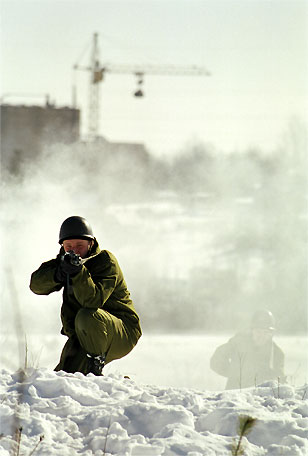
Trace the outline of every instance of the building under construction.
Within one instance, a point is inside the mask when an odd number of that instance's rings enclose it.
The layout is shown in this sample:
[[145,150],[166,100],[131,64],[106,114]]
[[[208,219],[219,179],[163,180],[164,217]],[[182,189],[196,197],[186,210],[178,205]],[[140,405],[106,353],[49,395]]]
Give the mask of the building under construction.
[[46,102],[46,106],[34,106],[2,104],[0,107],[1,127],[1,170],[15,174],[19,174],[20,167],[23,164],[34,161],[46,146],[58,144],[71,144],[79,140],[80,122],[80,113],[79,109],[67,107],[58,108]]
[[47,103],[46,106],[38,106],[10,105],[6,104],[0,105],[1,125],[1,135],[0,139],[1,153],[1,170],[3,174],[21,175],[24,167],[36,161],[44,150],[52,146],[69,145],[76,144],[77,148],[84,147],[86,152],[90,150],[102,153],[117,155],[119,157],[126,155],[133,157],[140,163],[144,165],[148,160],[148,152],[143,144],[111,142],[101,136],[96,136],[85,141],[80,138],[80,110],[75,108],[67,107],[58,108]]
[[[80,141],[80,110],[76,108],[77,89],[73,86],[73,107],[66,107],[58,108],[49,103],[49,98],[47,97],[45,106],[33,106],[0,104],[1,128],[1,169],[14,174],[19,174],[23,165],[36,159],[45,147],[61,144],[71,144]],[[73,67],[75,71],[86,70],[90,75],[88,134],[86,139],[90,142],[99,142],[107,150],[120,153],[124,150],[136,156],[138,160],[146,158],[147,152],[142,144],[111,143],[99,135],[100,94],[99,90],[106,73],[134,74],[137,78],[138,85],[134,95],[141,98],[144,94],[142,85],[146,74],[156,75],[209,76],[210,74],[205,68],[170,65],[101,65],[98,47],[98,35],[96,32],[93,36],[93,41],[90,65],[83,66],[77,63]]]

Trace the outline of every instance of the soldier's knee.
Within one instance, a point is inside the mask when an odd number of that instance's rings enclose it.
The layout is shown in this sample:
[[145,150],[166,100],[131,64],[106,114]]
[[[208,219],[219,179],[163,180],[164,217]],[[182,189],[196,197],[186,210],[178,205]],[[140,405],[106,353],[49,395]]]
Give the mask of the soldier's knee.
[[95,313],[95,309],[81,308],[77,313],[75,319],[75,329],[77,333],[81,332],[82,331],[86,331],[89,326],[92,322],[93,318],[93,314]]

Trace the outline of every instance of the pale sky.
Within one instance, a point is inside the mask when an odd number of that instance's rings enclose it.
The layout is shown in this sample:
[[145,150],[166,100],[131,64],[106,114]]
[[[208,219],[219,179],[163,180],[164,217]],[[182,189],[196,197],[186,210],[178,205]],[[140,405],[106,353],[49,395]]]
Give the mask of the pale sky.
[[[94,31],[99,34],[101,63],[157,65],[161,67],[171,64],[204,67],[212,73],[210,77],[165,76],[145,76],[145,98],[136,98],[131,96],[136,88],[136,78],[130,74],[120,75],[108,74],[101,85],[100,134],[112,141],[142,142],[154,153],[172,155],[194,141],[212,144],[216,149],[228,152],[235,150],[240,151],[252,146],[258,147],[265,152],[270,152],[279,144],[290,120],[295,117],[307,122],[308,102],[308,0],[99,0],[36,0],[0,0],[1,12],[1,71],[0,94],[26,94],[26,97],[7,97],[3,100],[8,103],[42,104],[47,92],[58,107],[72,103],[72,68],[75,63],[88,65],[90,58],[91,41]],[[77,72],[77,94],[79,106],[82,110],[82,131],[86,132],[88,117],[88,73]],[[32,93],[41,96],[31,99]]]

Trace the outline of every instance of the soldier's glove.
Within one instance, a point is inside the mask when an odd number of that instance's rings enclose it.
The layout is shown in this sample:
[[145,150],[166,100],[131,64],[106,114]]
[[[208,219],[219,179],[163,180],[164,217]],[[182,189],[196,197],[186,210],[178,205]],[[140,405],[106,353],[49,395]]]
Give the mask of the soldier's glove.
[[61,256],[60,253],[57,257],[57,264],[54,276],[55,281],[59,283],[66,283],[67,281],[67,275],[62,269],[62,259],[64,255]]
[[54,275],[56,282],[62,283],[65,283],[67,280],[67,274],[63,272],[61,266],[61,262],[57,267],[55,273],[55,277]]
[[60,264],[61,272],[61,273],[65,275],[69,275],[71,277],[75,276],[82,268],[82,264],[81,257],[77,254],[76,254],[72,251],[67,251],[61,258]]

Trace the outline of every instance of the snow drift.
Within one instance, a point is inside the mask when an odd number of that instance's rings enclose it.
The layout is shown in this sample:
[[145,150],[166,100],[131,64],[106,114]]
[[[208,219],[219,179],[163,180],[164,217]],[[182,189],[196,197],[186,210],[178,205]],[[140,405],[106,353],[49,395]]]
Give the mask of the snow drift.
[[251,431],[243,440],[244,454],[249,456],[270,455],[305,456],[308,452],[308,415],[307,386],[295,387],[268,382],[260,386],[240,391],[207,392],[183,388],[163,387],[138,384],[132,379],[112,374],[101,377],[90,375],[58,373],[45,369],[29,369],[12,373],[3,369],[0,374],[1,390],[1,425],[0,456],[7,456],[19,446],[14,437],[16,430],[22,428],[20,436],[20,454],[58,455],[109,456],[155,456],[216,456],[231,455],[232,444],[238,440],[237,433],[238,420],[241,415],[249,415],[257,420]]

